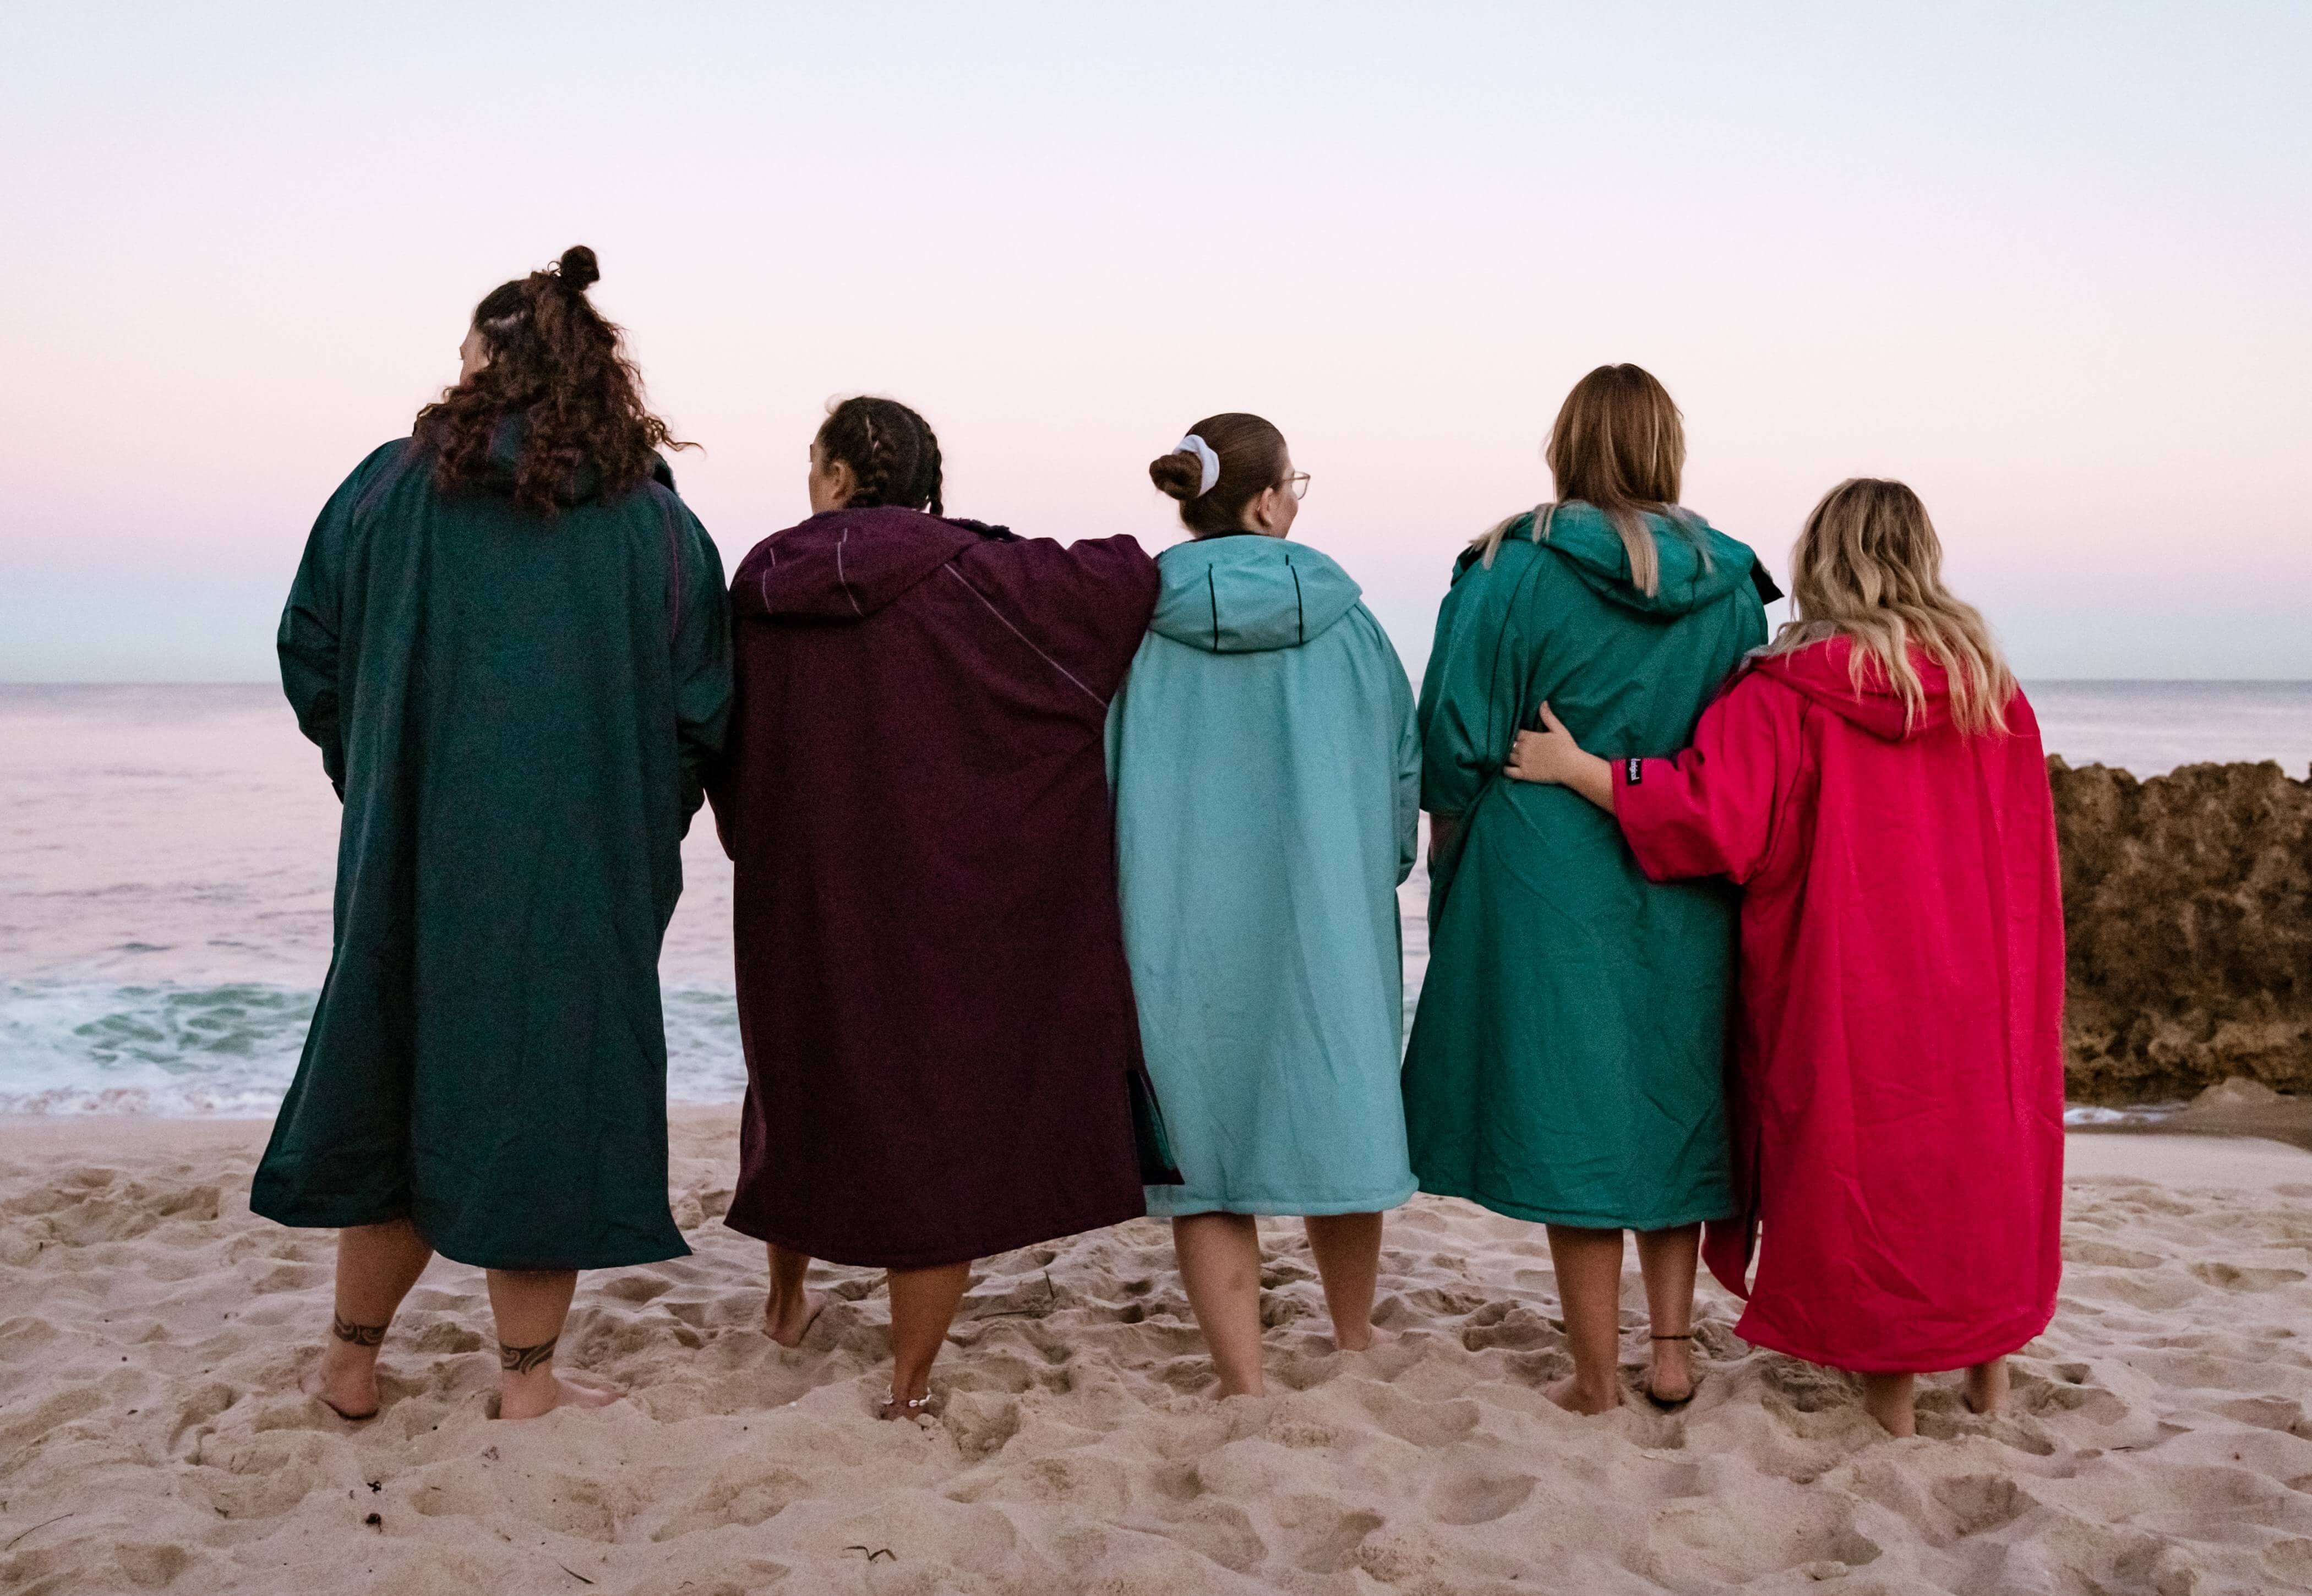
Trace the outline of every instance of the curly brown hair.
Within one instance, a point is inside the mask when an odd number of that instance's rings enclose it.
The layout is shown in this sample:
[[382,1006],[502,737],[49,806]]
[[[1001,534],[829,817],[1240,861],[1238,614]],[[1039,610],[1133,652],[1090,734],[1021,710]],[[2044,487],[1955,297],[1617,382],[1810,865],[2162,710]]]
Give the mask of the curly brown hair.
[[658,449],[697,447],[673,439],[666,423],[644,407],[641,374],[623,350],[623,330],[596,312],[585,292],[600,275],[593,250],[578,245],[565,252],[554,266],[502,284],[480,301],[472,318],[487,350],[488,362],[417,413],[414,431],[417,442],[435,454],[435,484],[445,491],[478,483],[489,475],[491,449],[503,423],[512,417],[524,422],[512,493],[516,503],[548,510],[591,491],[613,499],[652,475]]

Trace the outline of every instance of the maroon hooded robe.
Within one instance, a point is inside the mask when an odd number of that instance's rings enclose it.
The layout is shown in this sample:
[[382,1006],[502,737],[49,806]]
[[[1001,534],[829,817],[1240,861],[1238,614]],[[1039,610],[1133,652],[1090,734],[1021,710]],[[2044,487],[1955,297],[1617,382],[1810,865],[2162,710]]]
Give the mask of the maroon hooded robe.
[[954,1263],[1123,1221],[1144,1213],[1127,1077],[1143,1069],[1119,919],[1103,739],[1108,708],[1145,632],[1159,587],[1155,564],[1129,536],[1062,545],[881,506],[821,513],[761,543],[732,580],[737,695],[725,776],[714,796],[720,832],[735,865],[736,990],[749,1071],[738,1186],[726,1222],[740,1232],[838,1263],[911,1269]]

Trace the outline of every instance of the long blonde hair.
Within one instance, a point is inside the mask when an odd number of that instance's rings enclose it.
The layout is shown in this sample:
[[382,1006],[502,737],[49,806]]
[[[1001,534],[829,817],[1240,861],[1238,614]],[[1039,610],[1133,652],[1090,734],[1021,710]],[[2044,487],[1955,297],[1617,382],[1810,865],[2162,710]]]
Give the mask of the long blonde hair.
[[1859,691],[1874,666],[1895,688],[1905,702],[1906,724],[1924,708],[1924,688],[1908,651],[1915,644],[1949,674],[1953,722],[1964,734],[2007,733],[2006,706],[2017,689],[2015,679],[1981,613],[1951,594],[1941,581],[1942,548],[1924,506],[1909,486],[1896,481],[1859,477],[1841,483],[1815,507],[1792,553],[1793,619],[1784,624],[1765,653],[1782,654],[1842,635],[1851,640],[1851,678]]
[[[1642,368],[1627,363],[1598,367],[1579,381],[1565,398],[1548,436],[1544,453],[1554,481],[1557,501],[1536,507],[1531,535],[1536,543],[1546,540],[1552,514],[1559,503],[1583,501],[1602,512],[1619,536],[1628,557],[1633,584],[1650,597],[1660,591],[1660,558],[1654,536],[1642,518],[1646,511],[1660,516],[1682,535],[1692,536],[1686,513],[1678,505],[1686,449],[1681,414],[1661,384]],[[1519,518],[1513,514],[1472,542],[1489,567],[1510,528]]]

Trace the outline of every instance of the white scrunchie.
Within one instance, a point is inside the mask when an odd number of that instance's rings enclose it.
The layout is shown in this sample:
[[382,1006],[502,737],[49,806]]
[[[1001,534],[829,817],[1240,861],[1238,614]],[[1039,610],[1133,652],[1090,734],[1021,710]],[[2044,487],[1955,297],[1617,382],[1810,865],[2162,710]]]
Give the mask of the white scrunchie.
[[1221,472],[1220,458],[1207,442],[1196,434],[1191,433],[1182,439],[1172,452],[1188,454],[1199,460],[1201,472],[1197,498],[1209,493],[1217,484]]

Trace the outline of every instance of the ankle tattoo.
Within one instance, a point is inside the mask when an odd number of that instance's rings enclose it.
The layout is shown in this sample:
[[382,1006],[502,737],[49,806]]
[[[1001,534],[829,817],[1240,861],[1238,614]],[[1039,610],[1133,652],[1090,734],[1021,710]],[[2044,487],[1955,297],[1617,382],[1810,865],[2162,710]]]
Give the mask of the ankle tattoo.
[[501,1369],[507,1373],[526,1374],[534,1371],[550,1360],[558,1341],[558,1336],[536,1345],[528,1347],[516,1347],[500,1342]]
[[332,1331],[337,1339],[355,1346],[373,1348],[381,1346],[388,1327],[382,1324],[373,1326],[358,1324],[334,1313]]

